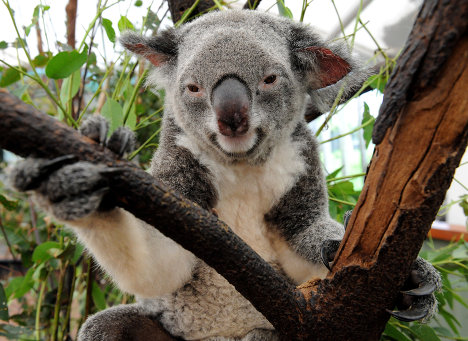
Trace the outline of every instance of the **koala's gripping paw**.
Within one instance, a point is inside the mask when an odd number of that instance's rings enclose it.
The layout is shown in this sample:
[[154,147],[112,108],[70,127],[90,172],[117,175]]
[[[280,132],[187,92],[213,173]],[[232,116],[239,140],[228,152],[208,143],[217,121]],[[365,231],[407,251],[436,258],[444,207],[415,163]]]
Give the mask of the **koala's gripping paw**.
[[[114,207],[113,200],[103,200],[108,190],[107,174],[120,171],[121,170],[100,165],[96,165],[86,162],[76,162],[78,158],[72,155],[67,155],[50,160],[29,158],[18,162],[10,173],[9,180],[13,187],[20,191],[34,191],[36,202],[44,209],[52,213],[57,219],[71,221],[79,219],[88,215],[99,209],[109,209]],[[116,130],[107,142],[106,138],[109,125],[105,118],[101,116],[90,116],[82,125],[80,129],[81,133],[101,144],[106,145],[114,152],[121,156],[132,151],[135,145],[135,138],[133,134],[128,128],[122,127]]]
[[99,165],[94,165],[87,162],[79,162],[72,164],[67,164],[75,158],[68,156],[51,160],[41,159],[28,159],[18,162],[10,174],[10,182],[17,190],[24,191],[34,190],[36,195],[37,202],[44,208],[54,214],[55,217],[61,220],[72,221],[84,217],[97,210],[100,206],[102,199],[108,188],[106,173],[118,171],[118,170]]
[[136,140],[134,133],[127,127],[119,127],[113,132],[109,139],[107,139],[107,135],[109,127],[108,121],[103,117],[99,115],[94,115],[85,120],[79,129],[80,133],[105,146],[121,157],[126,153],[132,152],[135,148]]
[[434,315],[437,309],[437,301],[433,292],[441,290],[441,278],[439,272],[428,262],[419,256],[413,264],[410,275],[405,284],[398,301],[397,306],[400,310],[388,311],[391,315],[400,320],[408,322],[418,320],[426,322]]

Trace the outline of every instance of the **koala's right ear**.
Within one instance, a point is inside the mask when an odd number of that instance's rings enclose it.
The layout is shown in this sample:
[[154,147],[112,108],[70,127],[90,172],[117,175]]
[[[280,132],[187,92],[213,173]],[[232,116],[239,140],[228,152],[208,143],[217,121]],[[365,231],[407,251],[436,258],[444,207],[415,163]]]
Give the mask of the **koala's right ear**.
[[125,48],[134,53],[143,56],[155,66],[158,67],[163,65],[176,57],[177,55],[178,46],[177,41],[178,41],[176,33],[174,29],[168,29],[153,37],[149,38],[144,37],[134,32],[130,31],[125,32],[120,38],[120,42]]

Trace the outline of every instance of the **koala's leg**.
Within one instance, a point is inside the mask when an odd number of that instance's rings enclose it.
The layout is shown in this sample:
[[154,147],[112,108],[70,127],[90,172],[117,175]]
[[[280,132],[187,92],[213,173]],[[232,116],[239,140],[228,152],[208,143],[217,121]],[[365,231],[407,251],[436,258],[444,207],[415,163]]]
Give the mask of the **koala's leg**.
[[159,323],[156,316],[151,316],[143,313],[137,304],[131,305],[122,305],[110,308],[89,317],[80,329],[78,336],[78,341],[105,341],[109,340],[116,341],[138,341],[142,340],[149,341],[170,341],[175,339],[166,332]]

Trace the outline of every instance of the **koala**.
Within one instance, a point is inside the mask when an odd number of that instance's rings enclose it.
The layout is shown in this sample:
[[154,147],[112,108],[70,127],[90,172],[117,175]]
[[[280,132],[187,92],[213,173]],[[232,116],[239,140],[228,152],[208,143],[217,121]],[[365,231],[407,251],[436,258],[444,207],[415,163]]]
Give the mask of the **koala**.
[[[338,93],[345,95],[360,87],[368,75],[343,46],[324,42],[308,26],[269,14],[251,11],[229,10],[208,14],[177,29],[168,29],[149,39],[129,32],[119,39],[126,49],[147,59],[153,66],[147,81],[149,87],[166,89],[166,99],[160,145],[153,157],[150,172],[159,181],[208,210],[212,210],[262,257],[294,284],[325,276],[345,231],[344,226],[329,217],[326,183],[319,158],[317,141],[309,131],[303,116],[308,100],[325,112],[332,105]],[[121,208],[105,205],[106,182],[105,173],[111,171],[104,166],[81,162],[66,157],[53,160],[27,159],[17,165],[11,176],[13,185],[21,191],[31,191],[43,208],[70,226],[102,268],[122,290],[136,296],[138,303],[113,307],[89,317],[79,332],[78,340],[102,340],[157,339],[154,335],[155,324],[160,323],[172,336],[188,340],[275,340],[279,338],[272,325],[218,273],[181,246]],[[434,312],[436,304],[433,292],[440,288],[440,278],[436,270],[421,258],[414,263],[404,298],[407,306],[391,314],[403,320],[415,320],[430,317]],[[124,129],[117,131],[106,142],[107,122],[99,116],[94,116],[81,127],[82,133],[104,144],[121,156],[135,144],[130,133]]]

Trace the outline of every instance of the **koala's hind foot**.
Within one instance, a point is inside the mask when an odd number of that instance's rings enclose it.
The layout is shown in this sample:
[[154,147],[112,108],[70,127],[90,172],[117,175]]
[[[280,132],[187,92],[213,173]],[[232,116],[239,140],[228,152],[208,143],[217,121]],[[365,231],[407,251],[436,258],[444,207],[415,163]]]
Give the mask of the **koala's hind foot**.
[[[437,309],[437,301],[433,293],[441,289],[441,278],[439,273],[430,263],[419,257],[418,257],[412,266],[411,272],[398,299],[397,306],[400,310],[388,311],[391,315],[400,320],[409,322],[419,320],[426,322],[433,316]],[[330,263],[332,264],[341,241],[332,239],[323,241],[321,252],[321,258],[324,265],[331,271]],[[352,211],[347,211],[344,217],[344,225],[346,229]]]
[[123,305],[112,307],[89,317],[80,329],[78,337],[78,341],[105,341],[109,340],[116,341],[137,341],[141,340],[150,341],[170,341],[176,339],[168,334],[159,323],[156,318],[142,313],[137,305]]
[[[10,182],[18,191],[34,191],[35,201],[44,209],[52,213],[56,218],[66,221],[73,221],[84,217],[100,209],[105,210],[113,208],[112,200],[103,200],[108,190],[108,173],[118,172],[121,170],[101,165],[95,165],[88,162],[77,162],[77,157],[68,155],[49,160],[28,158],[17,163],[9,175]],[[80,131],[97,142],[104,144],[112,142],[112,150],[120,155],[131,151],[136,143],[132,132],[126,128],[118,129],[112,134],[108,142],[106,140],[108,125],[107,121],[99,116],[94,116],[84,122]]]
[[439,272],[428,262],[422,258],[418,257],[412,266],[411,272],[401,292],[401,296],[398,301],[397,306],[400,310],[388,311],[391,315],[400,320],[409,322],[419,320],[426,322],[437,312],[437,301],[433,292],[441,290],[441,278]]

